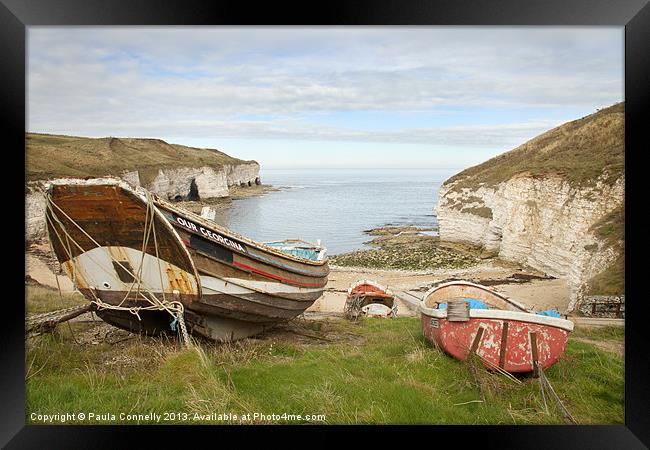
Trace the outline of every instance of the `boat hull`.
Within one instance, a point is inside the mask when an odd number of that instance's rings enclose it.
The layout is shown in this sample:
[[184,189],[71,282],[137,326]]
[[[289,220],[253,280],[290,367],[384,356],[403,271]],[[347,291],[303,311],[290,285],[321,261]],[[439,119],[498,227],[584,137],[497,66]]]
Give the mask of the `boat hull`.
[[271,324],[291,319],[301,314],[321,296],[326,285],[329,268],[326,261],[306,261],[299,258],[293,258],[242,237],[212,223],[208,223],[202,218],[179,209],[168,203],[157,199],[157,206],[175,229],[192,258],[199,274],[203,291],[202,297],[192,304],[190,309],[198,314],[263,325],[268,328]]
[[[539,315],[529,312],[520,304],[484,286],[464,281],[456,281],[442,284],[431,289],[426,293],[420,307],[423,334],[426,339],[449,355],[460,360],[465,360],[471,354],[477,354],[487,367],[493,369],[497,368],[513,373],[533,372],[538,368],[546,369],[556,363],[564,352],[569,334],[573,329],[573,322],[563,319]],[[466,309],[466,315],[456,313],[448,317],[449,308],[439,308],[440,304],[461,299],[475,299],[486,303],[491,309]]]
[[374,317],[396,317],[397,311],[393,294],[388,288],[372,280],[360,280],[352,284],[348,289],[346,301],[344,308],[345,315],[348,319],[357,320],[359,316]]
[[544,369],[554,365],[563,353],[568,339],[569,331],[553,326],[513,319],[482,317],[471,317],[467,322],[451,322],[444,315],[422,313],[421,317],[423,333],[426,339],[454,358],[465,361],[470,353],[475,353],[485,362],[487,367],[498,367],[508,372],[514,373],[531,372],[535,370],[534,360],[538,360],[538,366]]
[[383,286],[376,282],[371,280],[361,280],[352,284],[348,289],[347,299],[349,300],[356,296],[363,296],[364,299],[360,306],[364,307],[370,304],[379,304],[384,305],[389,308],[393,308],[394,304],[394,297],[392,292],[387,287]]
[[[277,323],[298,316],[322,295],[329,271],[326,261],[309,262],[297,257],[289,257],[223,229],[212,227],[194,217],[168,205],[164,209],[153,200],[155,196],[133,191],[129,186],[115,179],[63,180],[53,183],[49,189],[50,208],[46,214],[48,231],[55,255],[78,290],[90,300],[100,304],[97,315],[112,325],[135,332],[154,335],[170,331],[174,318],[165,311],[140,309],[151,306],[153,297],[161,301],[179,301],[184,307],[189,332],[211,339],[225,341],[243,338],[261,332]],[[153,220],[156,236],[145,242],[146,232]],[[138,275],[146,289],[144,295],[134,283],[134,273]]]

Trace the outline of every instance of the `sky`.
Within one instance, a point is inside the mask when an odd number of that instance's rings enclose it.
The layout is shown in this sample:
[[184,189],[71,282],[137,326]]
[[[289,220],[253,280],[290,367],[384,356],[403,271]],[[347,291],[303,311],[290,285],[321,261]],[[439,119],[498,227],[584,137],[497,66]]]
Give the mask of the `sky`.
[[624,27],[45,27],[29,26],[27,33],[27,131],[93,137],[147,137],[195,147],[216,148],[238,158],[257,160],[265,168],[466,168],[513,148],[543,132],[569,120],[580,118],[624,99]]

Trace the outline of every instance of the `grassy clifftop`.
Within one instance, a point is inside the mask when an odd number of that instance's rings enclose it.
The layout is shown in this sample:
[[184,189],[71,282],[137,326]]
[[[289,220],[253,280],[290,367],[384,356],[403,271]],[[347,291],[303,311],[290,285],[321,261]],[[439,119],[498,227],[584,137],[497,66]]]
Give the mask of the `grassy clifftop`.
[[112,137],[96,138],[30,133],[26,134],[26,177],[28,181],[66,176],[78,177],[110,175],[117,175],[126,170],[139,170],[145,178],[163,168],[185,167],[218,166],[225,164],[238,164],[250,162],[235,158],[216,150],[190,147],[168,143],[158,139],[130,138],[116,138]]
[[624,173],[624,101],[579,119],[565,123],[542,134],[514,149],[463,171],[448,179],[445,184],[454,184],[452,190],[459,190],[463,188],[476,188],[481,185],[492,186],[521,174],[525,174],[535,177],[554,175],[563,177],[574,186],[584,186],[592,184],[598,176],[604,175],[604,181],[611,184]]

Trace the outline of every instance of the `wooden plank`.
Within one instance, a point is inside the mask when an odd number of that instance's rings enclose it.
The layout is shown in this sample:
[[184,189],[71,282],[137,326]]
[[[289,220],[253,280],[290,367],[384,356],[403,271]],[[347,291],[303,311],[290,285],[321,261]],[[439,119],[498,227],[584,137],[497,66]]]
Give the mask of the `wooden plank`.
[[477,350],[484,331],[483,327],[479,327],[476,335],[473,341],[470,349],[470,353],[475,353]]
[[505,364],[505,360],[507,349],[507,338],[509,325],[509,321],[505,321],[503,325],[500,351],[499,360],[499,366],[502,370]]
[[531,332],[530,335],[531,350],[532,356],[533,370],[535,377],[539,376],[539,365],[538,352],[537,341],[535,332]]

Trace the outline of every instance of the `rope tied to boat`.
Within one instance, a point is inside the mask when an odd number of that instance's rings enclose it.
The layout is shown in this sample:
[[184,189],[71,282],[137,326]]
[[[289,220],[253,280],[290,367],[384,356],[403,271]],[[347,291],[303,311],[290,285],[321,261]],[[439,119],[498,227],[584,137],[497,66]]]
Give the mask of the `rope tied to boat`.
[[[169,313],[173,318],[174,323],[180,323],[180,338],[188,348],[192,345],[186,326],[184,318],[184,306],[179,300],[167,300],[165,292],[155,224],[155,209],[150,192],[145,191],[147,207],[145,218],[142,249],[140,262],[136,273],[126,267],[108,251],[108,256],[113,264],[122,268],[133,280],[123,299],[116,305],[104,302],[96,293],[94,288],[90,287],[88,290],[94,299],[90,302],[95,304],[98,310],[105,309],[123,311],[128,311],[141,321],[140,311],[163,310]],[[73,260],[72,243],[83,253],[88,252],[69,233],[66,226],[55,211],[54,207],[98,248],[103,247],[73,219],[54,202],[53,202],[49,193],[44,192],[47,212],[45,216],[51,227],[54,231],[71,264]],[[145,251],[148,246],[151,235],[153,236],[155,255],[157,261],[162,295],[162,300],[155,295],[152,288],[146,286],[141,277],[144,264]],[[145,300],[150,306],[122,306],[131,293],[136,286],[135,298]],[[108,269],[86,253],[88,259],[103,271],[112,276],[113,268]],[[77,289],[77,271],[70,267],[73,284]],[[55,221],[65,237],[65,242],[54,223]],[[57,254],[53,250],[51,239],[50,244],[53,254]]]
[[548,415],[548,407],[546,401],[545,389],[550,395],[550,396],[556,403],[559,407],[565,419],[568,423],[575,424],[579,424],[576,420],[570,413],[555,391],[550,382],[546,376],[544,371],[537,361],[534,364],[537,370],[540,383],[540,388],[542,396],[544,403],[545,411]]

